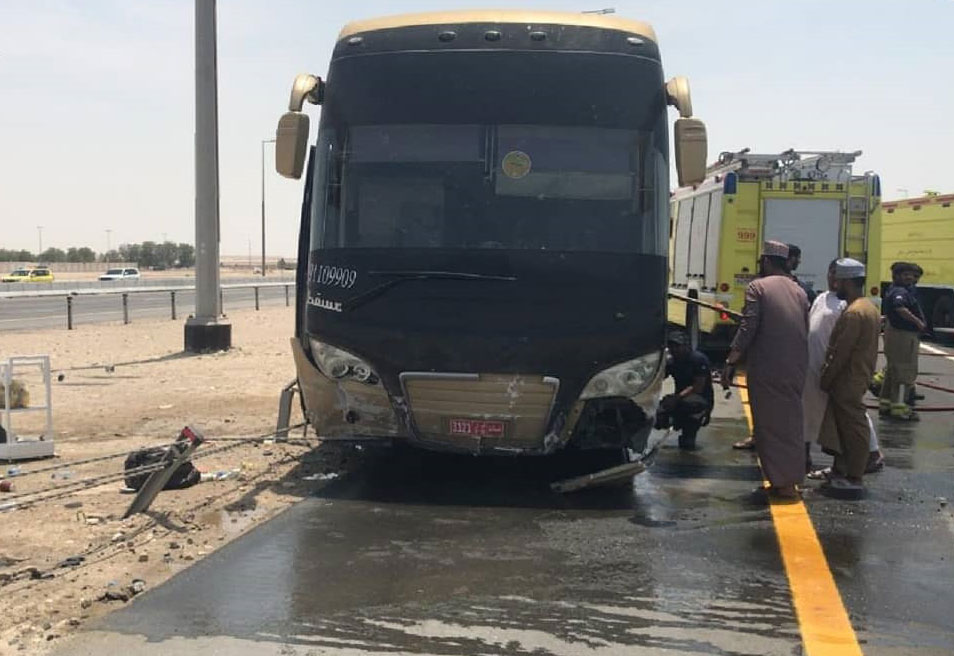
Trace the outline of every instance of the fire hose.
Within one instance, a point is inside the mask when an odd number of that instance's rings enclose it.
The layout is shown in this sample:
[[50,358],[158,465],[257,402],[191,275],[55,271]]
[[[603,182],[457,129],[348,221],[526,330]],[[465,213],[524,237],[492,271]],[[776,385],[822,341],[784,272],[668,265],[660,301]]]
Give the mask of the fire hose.
[[[917,412],[954,412],[954,406],[917,406]],[[954,394],[954,389],[923,382],[918,382],[917,385],[949,393]],[[748,389],[748,385],[745,385],[733,382],[728,387],[743,389]],[[727,387],[721,381],[721,377],[713,376],[713,381],[722,384],[723,388]],[[870,409],[879,409],[879,405],[865,404],[865,408]]]

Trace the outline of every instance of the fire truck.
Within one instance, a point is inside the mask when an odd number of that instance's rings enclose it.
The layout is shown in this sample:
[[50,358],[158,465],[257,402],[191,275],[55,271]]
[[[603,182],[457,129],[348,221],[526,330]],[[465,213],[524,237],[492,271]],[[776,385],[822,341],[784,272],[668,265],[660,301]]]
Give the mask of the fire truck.
[[916,263],[924,269],[924,274],[918,284],[918,297],[931,330],[936,333],[954,334],[954,246],[954,194],[941,195],[934,192],[922,197],[888,202],[883,203],[882,267],[881,278],[886,286],[891,280],[890,265],[897,261],[907,261]]
[[[668,322],[688,329],[694,343],[715,351],[727,349],[737,324],[732,315],[742,310],[746,286],[758,273],[758,259],[762,242],[773,239],[801,247],[802,257],[796,276],[819,292],[827,290],[827,268],[832,259],[849,256],[868,264],[868,290],[875,301],[880,300],[881,252],[881,186],[879,176],[869,171],[857,176],[851,168],[861,152],[789,151],[776,154],[756,154],[746,150],[722,153],[716,163],[708,167],[706,178],[701,184],[679,188],[672,194],[670,210],[670,237]],[[702,301],[705,305],[684,301],[688,298]]]

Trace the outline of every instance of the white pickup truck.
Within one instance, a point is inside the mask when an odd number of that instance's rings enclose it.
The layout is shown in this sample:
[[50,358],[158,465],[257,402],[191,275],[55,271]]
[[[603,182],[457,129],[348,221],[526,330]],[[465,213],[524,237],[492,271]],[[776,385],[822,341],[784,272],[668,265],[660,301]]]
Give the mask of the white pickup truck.
[[110,268],[103,274],[98,277],[100,281],[132,280],[136,280],[140,279],[140,273],[138,269],[134,268]]

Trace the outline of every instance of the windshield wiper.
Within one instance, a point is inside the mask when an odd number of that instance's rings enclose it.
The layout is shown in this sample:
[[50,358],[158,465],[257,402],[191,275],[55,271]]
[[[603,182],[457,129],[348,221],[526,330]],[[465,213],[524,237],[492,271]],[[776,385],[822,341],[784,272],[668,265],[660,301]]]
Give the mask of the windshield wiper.
[[378,296],[398,284],[411,280],[433,280],[437,279],[450,280],[470,280],[514,282],[518,279],[513,276],[505,276],[453,271],[409,270],[396,270],[394,271],[370,271],[367,275],[378,277],[391,277],[392,279],[374,287],[342,303],[342,310],[350,310]]

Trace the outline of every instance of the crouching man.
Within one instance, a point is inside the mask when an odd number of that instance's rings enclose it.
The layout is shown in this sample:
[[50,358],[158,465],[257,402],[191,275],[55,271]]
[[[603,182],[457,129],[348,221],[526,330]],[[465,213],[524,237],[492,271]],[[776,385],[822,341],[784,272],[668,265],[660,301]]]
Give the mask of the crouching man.
[[673,428],[680,431],[678,444],[681,449],[692,450],[696,449],[696,437],[699,429],[708,424],[714,403],[714,395],[711,374],[711,363],[704,354],[690,347],[687,334],[680,332],[670,333],[667,341],[669,352],[667,363],[666,375],[673,378],[676,391],[662,399],[657,415],[656,428]]

